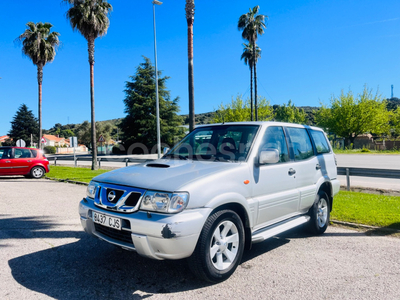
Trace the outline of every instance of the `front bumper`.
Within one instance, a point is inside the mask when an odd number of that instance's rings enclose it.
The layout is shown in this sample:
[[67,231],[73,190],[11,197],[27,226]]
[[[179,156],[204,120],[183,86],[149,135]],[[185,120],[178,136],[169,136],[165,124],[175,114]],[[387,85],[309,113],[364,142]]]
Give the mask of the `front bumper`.
[[[158,260],[167,259],[178,259],[189,257],[193,252],[197,243],[198,238],[205,222],[212,210],[209,208],[203,208],[187,210],[177,214],[171,214],[149,213],[142,211],[126,214],[105,210],[94,205],[94,201],[86,198],[79,203],[79,211],[81,223],[86,232],[108,242],[119,246],[127,250],[132,250],[143,256]],[[93,222],[92,215],[94,211],[121,219],[122,223],[122,230],[111,229]]]

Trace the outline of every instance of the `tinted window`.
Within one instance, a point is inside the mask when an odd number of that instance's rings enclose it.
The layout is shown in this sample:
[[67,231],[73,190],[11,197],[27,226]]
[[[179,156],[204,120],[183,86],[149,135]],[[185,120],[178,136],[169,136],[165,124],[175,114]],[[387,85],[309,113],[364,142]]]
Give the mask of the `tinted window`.
[[29,149],[21,149],[15,148],[14,153],[14,158],[31,158],[32,156],[32,155]]
[[265,133],[262,144],[261,145],[261,150],[271,149],[275,149],[278,150],[279,154],[279,162],[285,162],[289,161],[289,158],[287,146],[284,133],[282,127],[268,127]]
[[307,159],[313,156],[314,155],[312,146],[310,138],[305,128],[296,128],[288,127],[287,130],[289,134],[290,138],[292,144],[295,157],[295,160],[302,160]]
[[188,135],[165,156],[168,158],[185,158],[199,160],[203,160],[234,161],[245,160],[252,144],[255,135],[259,127],[251,125],[249,126],[237,126],[228,125],[224,126],[216,126],[202,127],[195,130]]
[[319,131],[311,130],[311,135],[315,144],[316,148],[318,154],[327,153],[329,153],[330,152],[330,148],[325,136],[323,132]]

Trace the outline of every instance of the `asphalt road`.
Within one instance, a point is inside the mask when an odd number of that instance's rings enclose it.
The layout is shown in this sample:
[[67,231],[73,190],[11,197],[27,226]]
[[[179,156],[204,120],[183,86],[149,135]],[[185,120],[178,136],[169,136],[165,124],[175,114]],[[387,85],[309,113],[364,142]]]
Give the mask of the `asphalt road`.
[[78,213],[78,203],[85,193],[86,186],[82,186],[45,180],[32,180],[21,177],[0,178],[0,299],[145,299],[345,299],[400,299],[400,238],[369,236],[363,233],[331,226],[325,234],[319,237],[309,236],[300,228],[278,236],[256,245],[244,255],[243,261],[231,278],[217,285],[210,285],[198,280],[189,272],[185,261],[155,261],[143,258],[134,253],[123,250],[86,235],[81,228]]
[[[372,168],[379,169],[393,169],[400,170],[400,155],[394,155],[360,154],[336,154],[338,165],[340,167]],[[367,177],[350,176],[350,183],[351,187],[360,187],[378,189],[388,190],[392,190],[400,192],[400,179],[391,179]],[[338,176],[342,186],[346,186],[346,176]]]

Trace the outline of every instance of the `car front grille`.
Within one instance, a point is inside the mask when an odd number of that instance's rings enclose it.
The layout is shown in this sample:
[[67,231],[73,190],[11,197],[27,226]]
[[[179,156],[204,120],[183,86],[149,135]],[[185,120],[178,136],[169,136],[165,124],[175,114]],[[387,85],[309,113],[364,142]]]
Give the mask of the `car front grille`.
[[145,192],[145,190],[132,187],[122,186],[112,184],[104,183],[100,183],[95,194],[95,205],[102,208],[106,210],[117,211],[125,213],[130,213],[134,212],[138,210],[139,202],[142,196]]
[[95,229],[97,232],[105,236],[113,239],[119,241],[133,245],[131,234],[129,231],[122,230],[118,230],[101,225],[97,223],[94,223]]

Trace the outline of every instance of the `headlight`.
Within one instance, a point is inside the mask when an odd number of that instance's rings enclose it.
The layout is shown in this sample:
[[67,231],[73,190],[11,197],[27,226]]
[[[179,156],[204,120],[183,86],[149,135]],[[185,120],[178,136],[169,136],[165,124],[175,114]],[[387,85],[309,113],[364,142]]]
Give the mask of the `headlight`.
[[174,193],[169,193],[153,191],[147,191],[144,196],[140,205],[140,209],[149,211],[153,211],[165,213],[177,213],[183,210],[187,205],[189,197],[189,194],[184,192]]
[[97,183],[93,181],[91,181],[88,186],[87,189],[87,196],[90,198],[94,199],[95,198],[96,190],[97,192],[98,183]]

